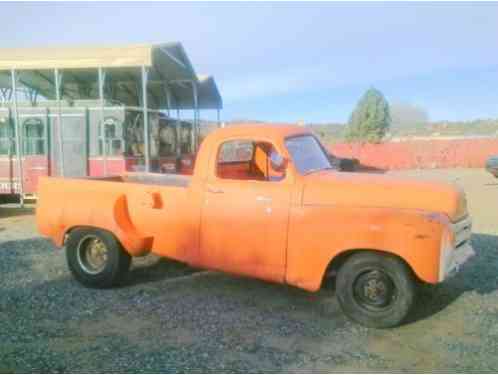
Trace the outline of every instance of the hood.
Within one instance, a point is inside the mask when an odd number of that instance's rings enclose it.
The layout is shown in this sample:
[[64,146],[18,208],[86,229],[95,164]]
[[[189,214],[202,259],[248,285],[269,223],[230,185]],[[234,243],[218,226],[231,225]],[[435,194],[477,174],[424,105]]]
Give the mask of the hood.
[[306,175],[303,196],[303,205],[332,205],[364,207],[411,209],[422,210],[447,214],[452,221],[456,221],[467,215],[467,206],[464,191],[454,184],[411,178],[400,178],[395,176],[327,171]]

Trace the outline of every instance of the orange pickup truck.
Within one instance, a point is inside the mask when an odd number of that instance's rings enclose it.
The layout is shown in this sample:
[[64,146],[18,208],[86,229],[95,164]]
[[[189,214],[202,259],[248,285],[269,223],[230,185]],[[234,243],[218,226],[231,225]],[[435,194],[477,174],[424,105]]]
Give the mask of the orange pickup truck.
[[68,265],[75,278],[86,286],[102,288],[110,287],[120,282],[130,267],[131,257],[151,253],[185,262],[196,267],[223,271],[291,285],[310,291],[317,291],[327,277],[335,277],[336,293],[343,311],[352,319],[367,326],[388,327],[400,324],[413,306],[417,282],[438,283],[456,271],[473,253],[470,243],[471,225],[464,193],[454,185],[380,175],[339,172],[334,168],[325,149],[314,135],[305,128],[294,126],[256,126],[245,125],[219,129],[207,136],[200,147],[192,176],[148,174],[132,174],[103,178],[44,178],[40,181],[37,222],[40,233],[51,238],[57,246],[66,248]]

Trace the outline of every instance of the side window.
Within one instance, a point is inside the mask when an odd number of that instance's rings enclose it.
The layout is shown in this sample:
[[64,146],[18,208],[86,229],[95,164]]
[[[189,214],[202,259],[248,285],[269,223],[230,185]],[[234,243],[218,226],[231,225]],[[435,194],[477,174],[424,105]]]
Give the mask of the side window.
[[[124,150],[123,141],[122,137],[119,135],[118,128],[119,124],[117,120],[111,117],[106,119],[105,118],[103,125],[99,126],[99,155],[103,155],[103,145],[105,140],[106,146],[106,156],[117,156],[122,155]],[[104,138],[104,130],[105,132],[105,139]]]
[[44,124],[42,120],[38,118],[29,118],[23,123],[24,135],[24,155],[45,155],[45,149],[46,139],[45,128]]
[[228,141],[220,145],[217,155],[216,171],[217,177],[224,179],[239,180],[272,181],[281,181],[285,176],[285,172],[281,173],[273,170],[271,165],[270,156],[275,149],[272,144],[263,141],[247,140],[235,140]]
[[13,124],[9,116],[4,117],[0,117],[0,155],[8,155],[10,151],[10,153],[15,153],[15,148],[10,146],[15,146],[14,142],[14,135]]
[[220,150],[218,154],[218,163],[238,163],[249,162],[252,158],[254,150],[254,146],[252,141],[247,141],[243,140],[241,141],[232,141],[226,142],[221,145]]

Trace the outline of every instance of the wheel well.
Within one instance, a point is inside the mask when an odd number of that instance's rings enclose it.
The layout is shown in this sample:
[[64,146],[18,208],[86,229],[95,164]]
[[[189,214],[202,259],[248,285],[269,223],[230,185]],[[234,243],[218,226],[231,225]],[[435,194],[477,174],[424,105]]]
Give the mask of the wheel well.
[[[75,230],[80,229],[87,229],[96,230],[110,234],[122,247],[126,252],[135,257],[147,255],[150,252],[151,244],[147,242],[143,243],[144,239],[139,239],[140,241],[137,246],[136,242],[131,244],[136,246],[136,248],[130,248],[125,245],[120,237],[111,231],[100,227],[85,225],[71,227],[65,231],[62,241],[62,246],[64,246],[71,233]],[[150,238],[146,238],[145,241],[150,240]]]
[[71,232],[72,232],[77,229],[91,229],[98,230],[109,233],[115,237],[116,237],[114,234],[104,229],[98,227],[88,226],[74,226],[66,230],[65,234],[64,232],[63,242],[63,246],[64,246]]
[[408,269],[409,269],[416,280],[420,281],[416,274],[413,270],[411,266],[407,263],[405,259],[396,254],[380,250],[372,249],[351,249],[342,252],[331,259],[324,273],[322,281],[322,287],[326,281],[326,280],[336,276],[337,273],[340,268],[345,262],[348,259],[352,256],[358,253],[367,252],[373,252],[387,256],[395,257],[403,262]]

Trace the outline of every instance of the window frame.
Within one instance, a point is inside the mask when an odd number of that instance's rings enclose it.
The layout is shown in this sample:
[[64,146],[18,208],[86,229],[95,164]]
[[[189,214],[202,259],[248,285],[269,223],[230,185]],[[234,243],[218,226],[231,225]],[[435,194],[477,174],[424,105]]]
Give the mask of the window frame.
[[[48,147],[47,145],[48,137],[47,135],[48,131],[46,122],[44,122],[42,118],[38,117],[27,117],[22,123],[22,148],[23,156],[48,156]],[[36,125],[41,126],[41,136],[31,137],[33,136],[28,136],[28,125]],[[42,150],[40,153],[37,149],[37,146],[40,145],[40,141],[42,146]],[[28,153],[28,143],[31,149]],[[37,123],[29,123],[35,121]],[[34,147],[34,153],[32,145]]]
[[[112,116],[108,116],[110,117],[105,118],[103,122],[99,124],[98,129],[97,149],[97,153],[99,157],[104,157],[104,144],[106,152],[105,155],[107,157],[124,157],[126,147],[125,142],[125,138],[121,133],[121,136],[116,136],[119,123],[118,119]],[[115,141],[120,141],[119,153],[109,153],[109,151],[115,150],[112,146]],[[106,134],[107,126],[114,126],[113,137],[107,137]],[[110,120],[113,123],[109,123]],[[124,126],[121,124],[121,128]]]

